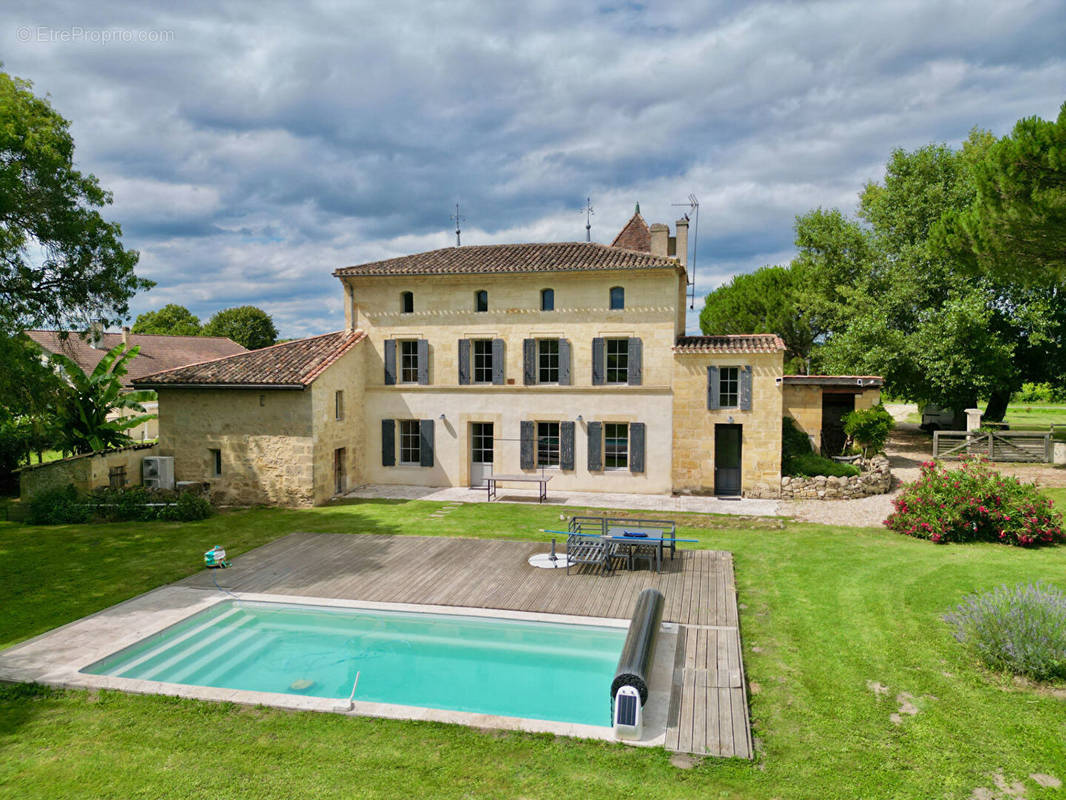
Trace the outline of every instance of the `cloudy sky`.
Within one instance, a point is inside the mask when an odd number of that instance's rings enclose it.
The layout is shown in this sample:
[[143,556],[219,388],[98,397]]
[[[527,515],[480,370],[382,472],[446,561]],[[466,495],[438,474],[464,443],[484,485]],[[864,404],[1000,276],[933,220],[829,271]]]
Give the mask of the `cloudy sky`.
[[700,198],[698,297],[737,273],[790,260],[794,217],[818,205],[852,210],[863,182],[879,178],[890,149],[944,141],[957,146],[975,126],[1003,135],[1020,116],[1054,117],[1066,96],[1066,10],[1060,0],[764,3],[696,2],[658,4],[533,0],[529,2],[365,3],[208,0],[173,3],[8,1],[0,9],[0,54],[7,72],[29,79],[72,124],[79,163],[115,194],[108,216],[122,223],[127,244],[141,252],[139,272],[159,285],[133,302],[134,313],[178,301],[204,318],[219,308],[251,302],[271,312],[285,337],[324,332],[342,325],[341,291],[329,272],[339,266],[450,245],[453,204],[462,202],[464,244],[584,239],[584,198],[593,198],[593,239],[609,243],[638,201],[648,222],[675,220],[690,192]]

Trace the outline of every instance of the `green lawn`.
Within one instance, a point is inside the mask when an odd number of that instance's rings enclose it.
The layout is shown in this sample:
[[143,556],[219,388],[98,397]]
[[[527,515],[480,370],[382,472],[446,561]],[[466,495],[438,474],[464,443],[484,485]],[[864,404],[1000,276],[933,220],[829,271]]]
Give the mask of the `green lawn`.
[[[362,719],[100,692],[0,689],[0,795],[26,797],[391,797],[420,795],[428,798],[503,797],[969,798],[977,787],[995,788],[993,772],[1025,783],[1028,800],[1062,796],[1029,780],[1030,773],[1049,773],[1066,782],[1066,693],[1027,687],[978,669],[954,641],[939,616],[971,590],[1035,579],[1066,584],[1066,548],[1025,551],[994,545],[938,546],[882,531],[704,517],[682,535],[735,554],[745,658],[758,756],[755,763],[707,759],[694,769],[677,769],[666,752],[538,735],[483,731],[439,724]],[[506,504],[464,506],[438,521],[427,516],[441,504],[369,502],[299,511],[256,510],[226,514],[201,523],[130,524],[42,529],[0,522],[0,641],[9,644],[197,570],[203,550],[218,543],[234,555],[292,531],[377,532],[502,538],[547,538],[536,529],[559,526],[559,510]],[[902,692],[918,710],[893,724]]]
[[[1013,430],[1031,430],[1048,431],[1050,425],[1066,426],[1066,405],[1060,404],[1035,404],[1013,403],[1009,405],[1003,421]],[[905,420],[910,423],[921,424],[921,413],[911,413]],[[1066,439],[1066,428],[1056,429],[1055,439]]]

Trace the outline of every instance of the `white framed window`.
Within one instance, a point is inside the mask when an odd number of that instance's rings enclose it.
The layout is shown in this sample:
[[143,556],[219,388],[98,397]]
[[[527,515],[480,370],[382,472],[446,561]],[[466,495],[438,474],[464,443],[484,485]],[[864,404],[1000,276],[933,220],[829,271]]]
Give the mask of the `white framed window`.
[[537,467],[558,467],[560,463],[560,422],[537,422]]
[[720,367],[719,376],[719,405],[723,408],[734,408],[739,407],[740,384],[739,367]]
[[629,377],[629,340],[625,337],[615,339],[606,339],[605,343],[606,373],[605,371],[606,384],[627,384]]
[[615,469],[627,469],[629,465],[629,423],[604,423],[604,468],[608,470]]
[[473,383],[493,383],[493,343],[491,339],[477,339],[472,341]]
[[404,465],[421,465],[421,447],[420,424],[419,420],[399,420],[399,447],[400,453],[399,464]]
[[399,342],[400,358],[399,383],[417,383],[419,370],[418,347],[418,340],[402,340]]
[[550,384],[559,382],[559,339],[539,339],[537,344],[538,383]]

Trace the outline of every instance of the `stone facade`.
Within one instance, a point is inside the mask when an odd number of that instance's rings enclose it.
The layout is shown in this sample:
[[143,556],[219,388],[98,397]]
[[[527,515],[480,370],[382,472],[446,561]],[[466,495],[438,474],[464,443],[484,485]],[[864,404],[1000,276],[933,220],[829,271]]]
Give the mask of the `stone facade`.
[[141,463],[144,457],[159,454],[156,444],[130,446],[112,451],[74,456],[43,464],[24,467],[20,472],[20,496],[25,501],[40,491],[74,485],[80,492],[110,486],[111,469],[122,468],[125,473],[125,485],[130,486],[142,484]]
[[876,456],[860,464],[862,472],[857,476],[837,477],[830,476],[794,477],[785,476],[780,479],[781,487],[779,496],[783,499],[854,499],[890,492],[892,485],[892,478],[888,459],[884,456]]
[[859,379],[841,375],[839,379],[834,378],[838,383],[850,381],[855,385],[842,393],[840,385],[828,387],[816,384],[803,384],[794,382],[806,376],[786,376],[783,381],[783,413],[795,420],[798,428],[809,435],[815,453],[820,452],[822,444],[822,414],[824,393],[830,391],[854,396],[854,410],[863,410],[871,408],[880,402],[880,379],[873,385],[859,386],[853,382]]

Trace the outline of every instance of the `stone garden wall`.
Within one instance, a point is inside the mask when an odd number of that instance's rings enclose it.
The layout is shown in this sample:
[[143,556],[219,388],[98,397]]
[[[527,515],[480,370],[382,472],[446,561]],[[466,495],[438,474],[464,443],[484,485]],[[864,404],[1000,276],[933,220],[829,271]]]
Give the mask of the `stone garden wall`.
[[780,498],[785,499],[854,499],[890,492],[892,480],[888,459],[884,456],[876,456],[861,463],[856,463],[862,470],[859,476],[839,477],[816,476],[810,477],[782,477]]

